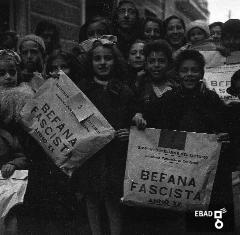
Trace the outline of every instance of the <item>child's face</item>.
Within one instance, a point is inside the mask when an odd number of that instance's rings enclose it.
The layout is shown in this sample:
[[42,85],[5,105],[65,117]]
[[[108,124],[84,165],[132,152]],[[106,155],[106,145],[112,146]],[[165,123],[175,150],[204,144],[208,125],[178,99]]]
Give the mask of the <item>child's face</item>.
[[51,69],[50,73],[51,72],[54,74],[58,74],[61,69],[65,74],[69,76],[70,72],[70,69],[67,63],[63,58],[59,57],[60,58],[57,58],[52,61]]
[[240,49],[240,33],[234,34],[229,34],[229,33],[224,35],[222,41],[224,46],[230,50],[231,52],[234,51],[239,51]]
[[222,34],[222,30],[220,26],[216,25],[218,26],[214,26],[210,28],[210,32],[212,37],[214,41],[220,41],[221,39]]
[[102,78],[106,77],[105,78],[109,76],[113,68],[114,64],[114,58],[111,49],[103,46],[97,46],[93,51],[93,56],[92,61],[94,73],[97,74],[95,75]]
[[161,33],[159,28],[159,24],[155,22],[151,21],[149,21],[145,24],[144,31],[144,35],[146,39],[151,40],[159,39],[160,37],[160,33]]
[[205,38],[206,40],[206,35],[205,33],[202,29],[198,28],[192,28],[194,29],[190,30],[189,35],[189,39],[192,44],[195,44],[204,40]]
[[44,30],[40,36],[43,38],[45,46],[46,46],[46,50],[50,52],[52,48],[54,45],[53,46],[54,31],[52,30]]
[[96,38],[97,38],[107,33],[107,32],[106,28],[104,24],[100,22],[95,22],[91,24],[90,24],[87,29],[87,39]]
[[17,84],[17,70],[15,62],[12,60],[0,60],[0,86],[3,87],[7,88],[11,87],[15,87]]
[[128,61],[130,65],[131,66],[136,69],[142,69],[144,65],[144,63],[145,57],[143,52],[144,44],[145,43],[140,42],[138,43],[133,44],[129,52],[129,57]]
[[171,20],[170,20],[167,26],[167,30],[166,35],[171,45],[181,45],[183,43],[184,35],[185,32],[182,24],[180,20],[178,19],[173,19]]
[[202,79],[202,74],[201,69],[198,63],[194,60],[189,59],[184,61],[183,61],[179,69],[179,76],[182,82],[183,86],[187,89],[192,89],[196,88],[199,83],[200,79]]
[[148,55],[146,63],[146,69],[151,77],[155,80],[160,80],[163,74],[163,70],[167,68],[168,64],[168,59],[166,55],[163,52],[159,51],[153,51]]
[[34,72],[39,71],[37,72],[42,72],[41,70],[43,67],[43,57],[39,47],[37,43],[33,41],[29,40],[30,41],[24,41],[21,47],[21,49],[20,51],[24,67],[25,68],[30,72]]

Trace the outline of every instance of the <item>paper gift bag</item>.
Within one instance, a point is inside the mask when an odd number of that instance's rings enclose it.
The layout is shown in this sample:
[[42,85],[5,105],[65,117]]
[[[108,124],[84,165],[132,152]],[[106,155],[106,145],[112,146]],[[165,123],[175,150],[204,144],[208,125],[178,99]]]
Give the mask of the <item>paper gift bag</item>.
[[133,127],[130,132],[130,136],[124,184],[124,191],[123,202],[129,205],[141,206],[183,211],[197,209],[207,209],[209,205],[212,189],[217,167],[221,146],[217,141],[215,135],[152,129],[145,129],[145,131],[140,131]]
[[83,164],[89,157],[93,156],[96,152],[102,148],[114,138],[114,130],[107,121],[92,103],[78,87],[62,72],[59,79],[50,78],[43,84],[35,95],[33,99],[28,102],[24,107],[21,113],[23,125],[28,128],[29,132],[38,142],[58,167],[64,171],[67,175],[71,176],[74,170]]

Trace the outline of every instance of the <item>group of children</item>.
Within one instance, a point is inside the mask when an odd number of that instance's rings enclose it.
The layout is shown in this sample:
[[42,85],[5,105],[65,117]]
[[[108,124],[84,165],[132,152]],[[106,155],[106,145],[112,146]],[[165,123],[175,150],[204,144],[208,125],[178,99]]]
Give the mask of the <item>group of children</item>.
[[[87,216],[92,235],[111,234],[165,234],[183,232],[182,215],[163,215],[161,211],[141,209],[135,211],[121,204],[120,199],[123,194],[123,184],[130,125],[136,125],[140,130],[146,127],[203,133],[229,133],[230,143],[222,152],[211,199],[212,210],[224,207],[229,211],[225,225],[226,231],[233,228],[233,205],[231,185],[231,172],[239,168],[239,123],[240,119],[239,104],[224,105],[216,93],[207,89],[203,83],[205,64],[204,56],[199,51],[201,47],[210,50],[218,50],[225,56],[240,49],[240,19],[229,20],[225,23],[217,22],[209,26],[204,21],[195,21],[186,26],[183,20],[177,16],[171,16],[163,22],[156,18],[139,19],[138,11],[133,2],[125,0],[120,2],[111,22],[103,17],[95,17],[87,22],[80,30],[79,39],[80,46],[73,48],[71,53],[62,51],[59,42],[59,34],[54,24],[43,22],[37,28],[35,34],[28,35],[19,40],[17,48],[20,56],[3,43],[4,49],[0,50],[0,156],[1,173],[4,178],[9,178],[16,169],[29,169],[29,183],[23,205],[5,219],[5,231],[12,234],[65,234],[70,231],[74,234],[79,232],[78,228],[79,210],[87,210],[80,216]],[[69,178],[52,163],[38,144],[24,129],[20,114],[23,106],[32,97],[45,80],[52,76],[57,79],[60,70],[67,74],[72,80],[87,96],[114,128],[116,132],[114,140],[97,153]],[[238,71],[232,78],[229,94],[240,97],[240,75]],[[206,229],[206,224],[203,222],[195,226]],[[226,135],[219,135],[219,141],[223,140]],[[117,43],[110,35],[117,35]],[[171,218],[171,224],[166,222]]]

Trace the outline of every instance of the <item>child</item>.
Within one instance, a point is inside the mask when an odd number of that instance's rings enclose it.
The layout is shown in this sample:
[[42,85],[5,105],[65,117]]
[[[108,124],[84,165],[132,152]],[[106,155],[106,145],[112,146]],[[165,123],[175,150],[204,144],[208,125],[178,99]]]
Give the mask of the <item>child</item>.
[[34,92],[36,92],[43,83],[44,82],[43,75],[44,77],[45,58],[46,48],[43,39],[33,34],[32,34],[24,36],[19,42],[18,49],[19,50],[22,61],[21,65],[22,69],[21,74],[21,78],[22,82],[26,82],[31,87]]
[[[123,82],[126,76],[126,65],[123,58],[113,42],[99,39],[94,44],[92,49],[88,52],[89,76],[85,85],[80,87],[83,91],[104,116],[116,131],[115,139],[91,158],[80,168],[79,173],[82,175],[81,189],[84,189],[88,216],[91,229],[93,235],[98,234],[105,234],[102,222],[108,221],[106,227],[113,234],[120,234],[121,230],[121,223],[120,198],[122,195],[124,174],[127,148],[127,144],[129,133],[129,127],[131,123],[133,96],[131,91]],[[108,216],[105,220],[104,212]]]
[[177,51],[175,56],[176,56],[182,51],[188,49],[203,50],[207,51],[206,50],[210,51],[212,50],[216,50],[216,46],[210,39],[210,32],[207,23],[201,20],[197,20],[192,22],[187,26],[186,34],[186,38],[188,42],[187,44],[179,49],[179,51]]
[[[15,105],[19,103],[19,100],[13,103],[11,102],[12,98],[16,97],[17,86],[18,82],[20,57],[14,52],[10,50],[0,50],[0,167],[3,178],[9,178],[13,174],[16,169],[26,169],[27,165],[27,159],[20,144],[19,139],[21,136],[19,132],[19,127],[16,126],[16,120],[17,114]],[[5,227],[6,233],[17,234],[18,230],[18,224],[17,213],[20,207],[13,207],[5,218]]]
[[143,25],[143,37],[146,41],[150,41],[159,39],[163,38],[164,35],[163,24],[161,20],[157,18],[149,17],[147,17]]
[[144,122],[143,117],[148,117],[150,126],[152,122],[154,122],[157,117],[151,114],[152,108],[165,94],[167,92],[171,90],[173,85],[167,78],[166,73],[171,67],[172,61],[172,51],[170,47],[166,41],[162,40],[158,40],[149,43],[145,45],[144,49],[145,61],[145,66],[146,74],[144,78],[143,77],[144,83],[140,88],[139,105],[139,113],[137,113],[133,119],[136,124],[141,126]]
[[141,40],[137,40],[131,45],[128,58],[128,78],[129,76],[128,83],[129,87],[133,90],[136,95],[138,93],[138,89],[140,85],[140,79],[145,72],[144,69],[145,62],[145,58],[143,50],[145,43],[145,42]]
[[238,19],[230,19],[223,24],[222,39],[223,46],[225,46],[227,50],[231,53],[236,51],[240,51],[240,20]]
[[61,50],[60,39],[60,33],[56,25],[48,21],[43,20],[38,23],[35,30],[35,34],[43,39],[46,49],[46,55],[49,55],[55,52],[57,52]]
[[57,76],[60,70],[61,70],[76,84],[78,84],[80,80],[80,76],[81,68],[80,64],[77,58],[73,55],[69,53],[65,52],[58,52],[58,53],[50,55],[47,61],[46,66],[46,72],[47,76]]
[[[184,131],[202,133],[219,133],[224,131],[224,123],[223,118],[224,110],[224,106],[217,94],[201,86],[201,81],[204,76],[204,69],[205,63],[203,55],[195,50],[185,50],[178,55],[175,62],[175,68],[180,80],[180,87],[175,88],[164,96],[159,104],[155,106],[152,114],[158,117],[155,123],[149,127],[161,129]],[[226,208],[229,213],[224,220],[224,231],[231,231],[233,228],[233,208],[231,183],[232,157],[229,153],[231,149],[229,147],[226,152],[223,145],[211,196],[209,209],[213,211],[220,207]],[[206,232],[212,229],[212,221],[207,218],[200,218],[195,221],[194,213],[180,213],[168,211],[153,211],[149,220],[154,224],[153,228],[156,231],[150,234],[174,234],[178,233],[182,234],[193,231]],[[174,226],[172,226],[170,221],[174,221]]]

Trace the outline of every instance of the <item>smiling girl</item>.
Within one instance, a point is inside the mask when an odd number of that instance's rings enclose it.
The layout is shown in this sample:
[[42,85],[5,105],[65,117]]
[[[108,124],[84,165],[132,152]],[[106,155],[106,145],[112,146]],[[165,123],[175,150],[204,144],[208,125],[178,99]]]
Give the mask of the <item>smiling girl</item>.
[[120,234],[121,223],[120,199],[122,192],[127,146],[133,106],[133,95],[131,91],[123,82],[126,76],[126,65],[120,53],[113,43],[107,40],[99,40],[95,42],[92,49],[88,54],[89,77],[86,81],[85,86],[79,86],[83,91],[113,127],[116,131],[114,140],[92,157],[80,170],[82,176],[81,189],[85,189],[85,195],[88,215],[92,234],[106,234],[103,228],[102,221],[110,221],[104,226],[114,234]]

